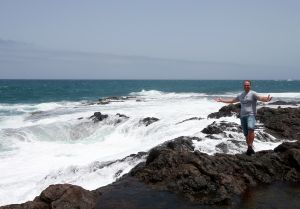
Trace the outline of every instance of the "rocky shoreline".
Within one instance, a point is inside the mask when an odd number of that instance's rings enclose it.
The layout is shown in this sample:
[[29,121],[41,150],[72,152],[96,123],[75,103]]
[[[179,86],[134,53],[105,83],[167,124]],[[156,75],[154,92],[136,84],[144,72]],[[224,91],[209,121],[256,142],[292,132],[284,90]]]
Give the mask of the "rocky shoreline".
[[[291,107],[282,108],[280,105],[276,108],[264,107],[259,107],[257,111],[257,115],[256,117],[259,122],[263,123],[265,130],[265,132],[270,134],[280,139],[284,139],[297,140],[300,138],[300,107],[291,108]],[[240,108],[240,104],[231,104],[221,108],[218,112],[209,114],[207,118],[217,118],[235,116],[239,117]],[[276,104],[278,103],[273,102]]]
[[[266,132],[281,139],[295,140],[292,142],[284,142],[273,150],[258,151],[254,156],[248,156],[244,154],[237,154],[233,155],[223,154],[208,155],[194,149],[193,141],[203,140],[199,138],[184,136],[171,140],[151,149],[147,154],[146,162],[140,163],[127,174],[123,176],[113,183],[95,190],[89,191],[77,186],[66,184],[51,185],[32,201],[21,204],[16,204],[0,207],[2,209],[50,209],[54,208],[58,209],[77,208],[83,209],[102,208],[227,208],[239,208],[239,202],[235,199],[246,192],[248,188],[263,184],[272,184],[278,182],[285,182],[300,183],[300,108],[273,108],[263,107],[258,110],[257,119],[263,123]],[[201,131],[211,136],[216,133],[220,134],[226,129],[240,131],[238,126],[231,124],[214,123]],[[219,112],[209,115],[210,119],[238,115],[238,104],[221,108]],[[97,113],[91,118],[94,122],[105,120],[108,116]],[[154,118],[147,118],[140,122],[147,126],[159,119]],[[119,115],[120,119],[128,116]]]

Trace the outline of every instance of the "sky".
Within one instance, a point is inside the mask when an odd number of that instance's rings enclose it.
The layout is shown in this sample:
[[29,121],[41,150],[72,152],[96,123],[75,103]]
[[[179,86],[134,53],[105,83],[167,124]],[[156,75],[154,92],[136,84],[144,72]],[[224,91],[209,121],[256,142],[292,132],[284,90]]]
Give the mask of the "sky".
[[0,0],[0,78],[7,78],[96,79],[300,79],[300,1],[294,0],[225,0],[181,0],[125,0],[92,0],[86,1],[72,0],[28,0],[24,1],[12,0]]

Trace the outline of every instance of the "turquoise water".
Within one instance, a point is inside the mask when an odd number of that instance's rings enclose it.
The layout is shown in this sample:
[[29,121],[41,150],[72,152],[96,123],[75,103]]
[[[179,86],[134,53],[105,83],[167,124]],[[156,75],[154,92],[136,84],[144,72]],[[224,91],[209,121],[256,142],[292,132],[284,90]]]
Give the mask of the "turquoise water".
[[[94,100],[108,96],[125,96],[132,92],[139,92],[143,90],[154,90],[166,92],[174,92],[178,93],[185,92],[190,92],[210,94],[219,94],[237,92],[242,90],[242,80],[0,80],[0,103],[9,103],[13,104],[18,103],[32,103],[66,101]],[[252,89],[258,92],[270,92],[274,93],[289,92],[300,92],[300,81],[266,81],[259,80],[255,81],[252,81]]]

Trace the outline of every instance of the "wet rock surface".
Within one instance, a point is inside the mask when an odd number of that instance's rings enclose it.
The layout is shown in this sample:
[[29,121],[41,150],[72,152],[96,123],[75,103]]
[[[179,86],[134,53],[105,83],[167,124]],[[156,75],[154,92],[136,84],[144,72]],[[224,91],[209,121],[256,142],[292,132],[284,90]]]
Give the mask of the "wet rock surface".
[[269,105],[287,105],[296,106],[300,104],[300,102],[293,101],[289,102],[283,101],[277,101],[273,102],[267,104]]
[[208,117],[209,118],[216,118],[218,119],[222,117],[229,117],[235,115],[238,117],[239,117],[240,113],[240,109],[241,107],[239,103],[237,104],[232,104],[224,106],[217,112],[209,114]]
[[93,115],[89,118],[91,119],[95,122],[103,121],[105,119],[109,117],[107,116],[109,115],[103,114],[100,112],[95,112],[94,115]]
[[205,118],[197,117],[191,117],[193,118],[189,118],[175,124],[177,125],[188,121],[195,120],[201,120]]
[[112,97],[107,97],[99,99],[97,104],[104,105],[108,104],[112,102],[123,102],[130,99],[134,99],[137,97],[129,96],[120,96],[122,97],[114,96],[110,96]]
[[236,123],[232,122],[223,121],[219,122],[215,122],[215,120],[213,123],[209,125],[201,131],[202,133],[209,134],[217,134],[224,133],[224,131],[229,131],[242,133],[242,130],[240,125]]
[[122,118],[128,119],[130,117],[123,114],[117,113],[116,115]]
[[291,139],[300,139],[300,108],[281,108],[279,107],[276,109],[265,107],[263,107],[257,110],[257,119],[264,124],[265,129],[266,127],[266,132],[271,134],[278,138]]
[[140,119],[140,123],[146,126],[148,126],[153,123],[158,121],[160,119],[153,117],[145,117],[147,118],[143,118],[141,121]]
[[300,157],[299,142],[295,143],[289,143],[288,149],[275,152],[271,150],[258,152],[253,156],[250,157],[244,154],[229,155],[223,154],[217,154],[212,156],[193,150],[192,141],[185,137],[181,137],[171,141],[167,142],[162,145],[151,150],[146,162],[140,164],[133,169],[130,174],[156,189],[170,191],[180,195],[191,201],[197,202],[203,204],[222,204],[229,201],[234,195],[238,195],[244,192],[247,187],[256,185],[262,183],[271,183],[275,181],[283,181],[300,182],[299,156]]
[[38,196],[32,201],[27,202],[23,204],[17,204],[0,207],[2,209],[60,209],[76,209],[74,208],[83,209],[92,209],[96,207],[96,202],[98,198],[101,194],[98,190],[90,191],[86,190],[81,187],[73,185],[67,184],[57,184],[55,185],[51,185],[47,188]]
[[115,115],[119,117],[114,121],[113,125],[114,124],[115,125],[120,123],[124,121],[125,120],[129,119],[129,117],[123,114],[118,113]]
[[[109,120],[106,120],[107,125],[108,124],[115,125],[127,120],[127,119],[131,118],[128,116],[123,114],[117,113],[115,116],[113,115],[102,114],[101,112],[94,112],[94,114],[88,118],[91,119],[92,119],[94,123],[101,122],[99,121],[104,121],[104,120],[109,118]],[[83,119],[83,117],[79,117],[81,118],[76,118],[79,120]]]

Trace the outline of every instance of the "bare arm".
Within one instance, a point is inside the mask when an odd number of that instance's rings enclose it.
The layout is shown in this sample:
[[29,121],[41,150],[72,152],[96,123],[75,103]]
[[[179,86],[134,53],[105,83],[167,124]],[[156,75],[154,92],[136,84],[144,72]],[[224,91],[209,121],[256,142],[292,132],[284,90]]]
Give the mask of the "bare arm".
[[230,104],[240,102],[238,100],[234,98],[235,99],[228,99],[226,100],[219,97],[220,98],[215,98],[214,100],[218,102],[221,102]]
[[272,97],[271,98],[269,94],[268,96],[257,96],[257,98],[258,100],[263,102],[267,102],[271,101]]

